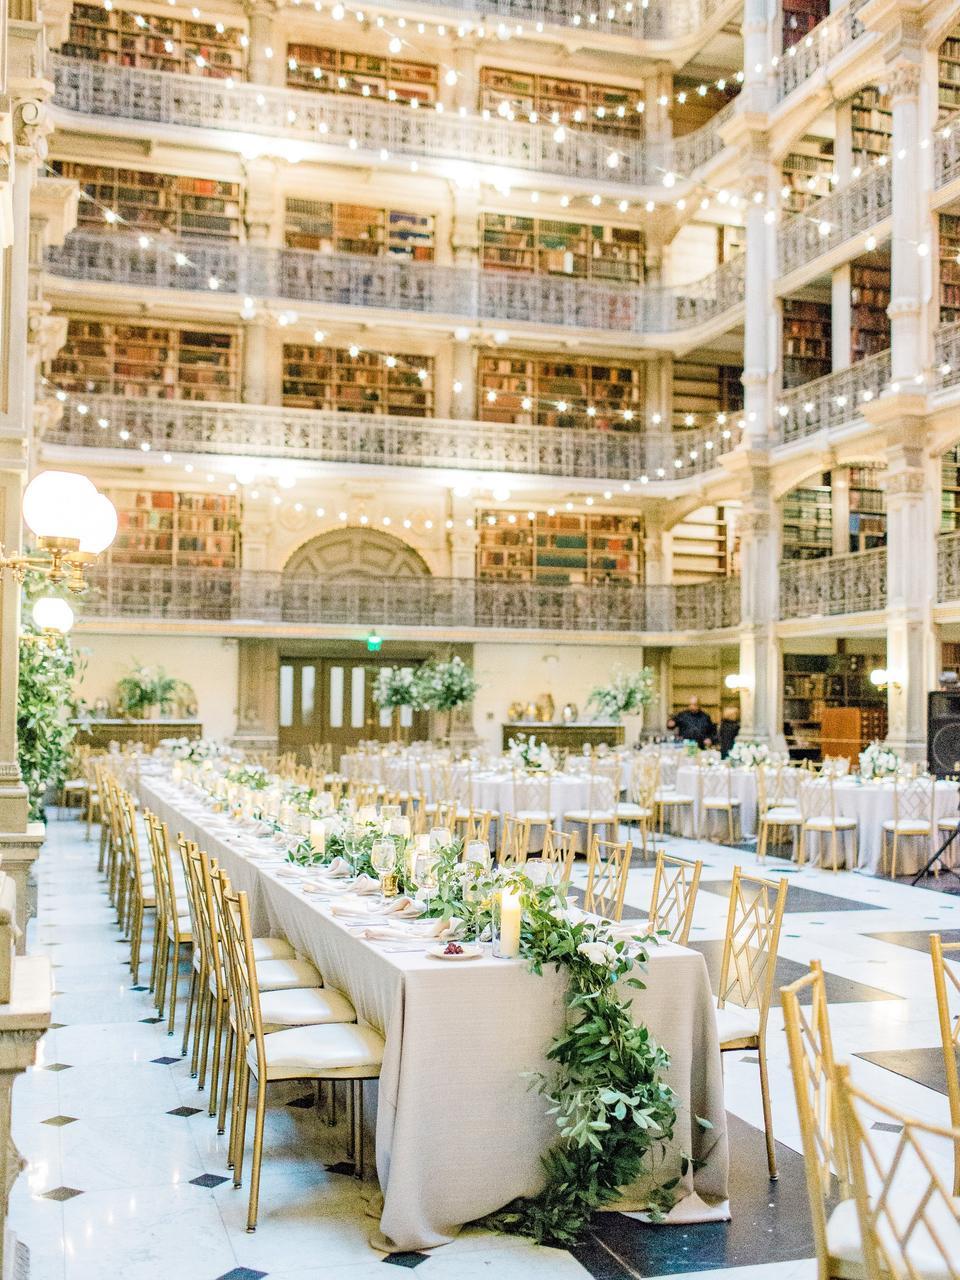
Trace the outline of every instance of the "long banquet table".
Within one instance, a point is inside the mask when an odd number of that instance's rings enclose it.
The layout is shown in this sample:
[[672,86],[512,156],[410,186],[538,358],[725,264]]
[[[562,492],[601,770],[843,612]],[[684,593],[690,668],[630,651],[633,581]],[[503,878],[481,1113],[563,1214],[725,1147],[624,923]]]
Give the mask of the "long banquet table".
[[[529,1073],[551,1070],[544,1052],[563,1025],[563,976],[554,969],[534,976],[523,962],[484,957],[466,964],[445,964],[425,954],[363,939],[302,888],[313,873],[297,876],[270,842],[245,831],[164,777],[141,778],[141,802],[166,822],[173,838],[179,831],[208,851],[248,895],[256,934],[281,934],[318,966],[327,984],[348,994],[361,1019],[385,1035],[386,1045],[377,1103],[376,1163],[384,1199],[380,1230],[395,1250],[414,1250],[449,1243],[460,1227],[542,1187],[541,1157],[558,1136],[543,1099],[530,1087]],[[679,1176],[678,1200],[668,1220],[691,1222],[726,1218],[728,1159],[722,1075],[714,1008],[705,962],[700,953],[665,943],[652,948],[644,991],[623,987],[640,1018],[672,1057],[666,1077],[679,1098],[674,1136],[644,1183],[627,1189],[617,1208],[627,1211],[643,1208],[645,1187]],[[714,1127],[699,1126],[693,1117],[705,1117]]]

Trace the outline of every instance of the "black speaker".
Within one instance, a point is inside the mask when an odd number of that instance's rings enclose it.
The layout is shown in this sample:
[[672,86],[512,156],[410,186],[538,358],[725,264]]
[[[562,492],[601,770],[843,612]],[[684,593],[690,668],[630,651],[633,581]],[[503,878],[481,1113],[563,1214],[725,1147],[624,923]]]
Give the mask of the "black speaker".
[[928,693],[928,726],[927,730],[928,752],[928,767],[931,773],[940,777],[957,773],[960,762],[960,693],[936,691]]

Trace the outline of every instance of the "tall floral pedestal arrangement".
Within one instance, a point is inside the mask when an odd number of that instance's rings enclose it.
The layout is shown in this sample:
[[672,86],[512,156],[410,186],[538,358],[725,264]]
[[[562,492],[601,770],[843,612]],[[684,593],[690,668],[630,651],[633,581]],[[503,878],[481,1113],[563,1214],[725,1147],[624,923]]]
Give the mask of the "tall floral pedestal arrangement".
[[419,672],[413,667],[384,667],[379,671],[372,693],[373,700],[382,711],[389,710],[395,722],[396,741],[404,741],[409,739],[409,727],[402,725],[402,713],[406,707],[412,712],[424,709],[419,686]]
[[[424,664],[417,673],[421,705],[434,713],[435,735],[448,743],[453,739],[455,722],[465,720],[463,713],[476,694],[478,685],[472,670],[461,658],[456,656],[446,661],[432,661]],[[468,725],[460,724],[456,735],[465,739],[471,736]]]
[[642,731],[644,709],[652,700],[654,679],[652,670],[646,666],[632,673],[616,669],[611,680],[592,689],[587,702],[596,709],[598,718],[603,717],[624,725],[624,742],[629,746],[634,744]]

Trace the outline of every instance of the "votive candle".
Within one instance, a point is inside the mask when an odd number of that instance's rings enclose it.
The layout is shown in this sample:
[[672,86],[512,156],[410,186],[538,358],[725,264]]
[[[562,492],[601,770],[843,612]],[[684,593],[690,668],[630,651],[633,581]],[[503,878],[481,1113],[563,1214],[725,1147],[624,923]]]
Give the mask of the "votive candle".
[[521,902],[519,892],[505,887],[501,893],[500,948],[500,955],[504,958],[514,958],[519,955],[520,947],[521,917]]

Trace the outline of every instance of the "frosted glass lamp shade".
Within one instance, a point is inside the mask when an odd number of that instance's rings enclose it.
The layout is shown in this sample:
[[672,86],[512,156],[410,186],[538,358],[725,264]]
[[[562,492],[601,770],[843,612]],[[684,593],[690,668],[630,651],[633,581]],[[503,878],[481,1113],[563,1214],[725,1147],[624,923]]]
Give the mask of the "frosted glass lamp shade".
[[51,470],[36,475],[24,491],[22,507],[23,518],[28,527],[38,539],[72,540],[79,541],[84,532],[89,509],[98,494],[96,488],[87,477],[74,473]]
[[69,632],[74,622],[74,612],[70,606],[64,599],[52,597],[40,597],[33,606],[32,615],[35,624],[41,631],[51,631],[65,634]]
[[97,490],[94,500],[84,509],[84,526],[80,535],[80,551],[95,556],[100,555],[113,541],[117,533],[118,521],[116,509],[112,501]]

